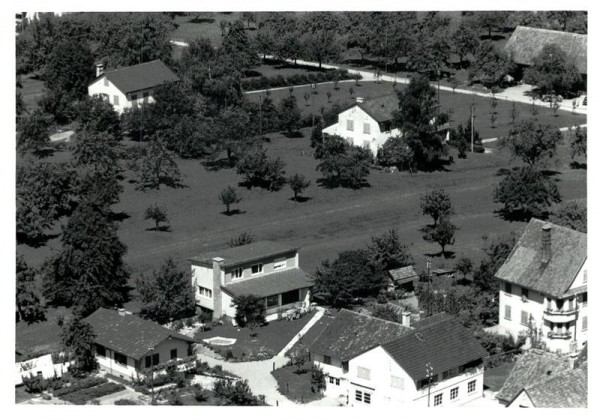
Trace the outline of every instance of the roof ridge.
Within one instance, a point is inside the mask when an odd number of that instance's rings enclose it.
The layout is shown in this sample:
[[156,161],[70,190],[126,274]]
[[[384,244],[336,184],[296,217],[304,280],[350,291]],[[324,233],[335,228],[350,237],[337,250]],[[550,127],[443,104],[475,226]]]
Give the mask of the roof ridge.
[[373,316],[357,312],[343,308],[339,312],[345,311],[356,315],[365,317],[379,321],[379,322],[392,324],[401,328],[409,330],[414,330],[414,328],[405,326],[400,323],[395,322],[388,320],[383,319]]
[[559,33],[561,34],[576,35],[584,37],[587,37],[587,34],[582,34],[573,32],[563,31],[553,29],[541,28],[534,27],[522,25],[518,25],[515,29],[515,32],[518,28],[522,28],[528,30]]

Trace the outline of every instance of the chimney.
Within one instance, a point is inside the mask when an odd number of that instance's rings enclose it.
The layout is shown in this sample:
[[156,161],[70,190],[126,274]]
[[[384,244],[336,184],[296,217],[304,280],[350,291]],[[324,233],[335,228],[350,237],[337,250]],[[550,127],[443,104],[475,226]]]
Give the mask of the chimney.
[[364,98],[362,97],[356,97],[356,103],[362,103],[364,102]]
[[124,308],[120,308],[119,307],[118,312],[120,316],[125,316],[126,314],[126,310]]
[[542,228],[542,263],[548,263],[550,260],[552,255],[551,252],[551,224],[545,224]]
[[411,313],[409,312],[403,312],[402,315],[402,325],[406,327],[410,327],[411,319]]
[[98,77],[104,73],[104,64],[102,63],[97,63],[96,66],[96,77]]
[[212,289],[213,295],[213,319],[217,319],[223,316],[221,287],[224,283],[224,275],[223,271],[224,259],[220,257],[215,257],[212,259],[213,265],[213,285]]

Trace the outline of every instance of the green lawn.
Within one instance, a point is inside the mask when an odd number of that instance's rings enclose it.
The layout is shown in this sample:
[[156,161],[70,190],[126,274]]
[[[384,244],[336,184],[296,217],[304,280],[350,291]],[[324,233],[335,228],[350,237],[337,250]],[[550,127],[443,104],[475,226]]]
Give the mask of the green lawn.
[[277,381],[278,387],[278,391],[286,397],[294,402],[307,403],[320,399],[325,396],[321,393],[317,393],[312,390],[311,379],[311,372],[312,362],[306,362],[303,367],[301,372],[299,373],[296,366],[286,366],[275,370],[271,373]]
[[515,365],[515,362],[508,362],[500,366],[490,369],[486,369],[485,373],[484,382],[484,386],[485,388],[495,392],[499,391],[508,377]]
[[62,347],[60,337],[60,333],[61,329],[58,325],[56,320],[59,315],[68,316],[70,312],[61,306],[59,309],[49,308],[46,315],[47,320],[43,322],[34,323],[30,325],[22,321],[16,324],[16,348],[23,356],[34,354],[44,354],[59,351]]
[[262,327],[256,329],[257,336],[251,337],[251,328],[239,328],[229,325],[223,325],[215,327],[212,330],[204,332],[200,331],[195,335],[196,340],[201,340],[217,336],[238,339],[234,345],[222,346],[213,345],[213,349],[218,349],[223,355],[231,348],[234,358],[240,360],[246,357],[256,356],[259,352],[268,353],[272,356],[281,351],[290,340],[305,326],[315,313],[312,312],[299,319],[291,321],[273,321]]
[[[456,128],[460,124],[466,125],[470,116],[470,105],[475,104],[474,120],[475,128],[479,133],[482,139],[495,138],[507,135],[511,127],[511,118],[512,102],[499,100],[495,110],[496,114],[496,120],[492,129],[490,119],[492,110],[490,98],[440,91],[440,101],[443,111],[451,114],[451,125]],[[339,90],[335,90],[332,83],[317,85],[314,101],[314,113],[319,114],[322,108],[329,109],[335,102],[343,106],[354,103],[357,96],[367,99],[393,93],[395,88],[391,82],[364,82],[360,81],[358,86],[353,82],[338,83]],[[586,123],[586,116],[564,111],[559,111],[556,117],[551,109],[536,106],[538,113],[536,117],[541,123],[559,127],[577,125]],[[293,94],[297,99],[299,107],[304,115],[312,114],[313,107],[313,98],[305,100],[304,94],[312,90],[310,86],[297,87],[293,90]],[[514,103],[518,114],[516,121],[532,118],[532,106],[524,103]],[[276,104],[283,98],[289,95],[289,89],[271,90],[271,97]],[[250,101],[258,102],[265,93],[246,93]],[[398,90],[407,87],[403,84],[397,84]],[[354,90],[350,96],[350,88]],[[328,99],[327,93],[332,94]]]
[[[240,12],[223,13],[219,12],[200,12],[198,13],[190,13],[185,16],[176,16],[175,22],[178,26],[171,35],[171,40],[190,42],[198,38],[208,38],[213,46],[220,47],[222,40],[221,31],[219,23],[222,20],[229,22],[233,22],[237,20],[242,16]],[[201,18],[214,19],[214,22],[209,22],[195,23],[190,21],[197,16]]]

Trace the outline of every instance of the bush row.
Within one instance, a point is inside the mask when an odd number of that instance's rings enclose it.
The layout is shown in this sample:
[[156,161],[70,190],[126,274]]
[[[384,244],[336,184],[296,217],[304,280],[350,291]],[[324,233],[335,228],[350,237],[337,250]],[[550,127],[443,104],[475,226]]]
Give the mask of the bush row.
[[53,393],[55,397],[61,397],[78,391],[96,386],[107,383],[106,379],[102,377],[90,377],[74,382],[69,386],[54,390]]
[[301,74],[296,74],[285,77],[281,75],[270,77],[266,77],[262,76],[257,78],[251,78],[242,80],[242,89],[248,91],[300,85],[315,83],[328,82],[338,80],[361,79],[360,74],[351,74],[346,70],[339,70],[329,70],[321,72],[312,72]]
[[106,382],[106,383],[93,387],[80,390],[80,391],[64,395],[62,398],[64,400],[77,405],[82,405],[94,399],[121,391],[125,389],[124,385],[111,382]]

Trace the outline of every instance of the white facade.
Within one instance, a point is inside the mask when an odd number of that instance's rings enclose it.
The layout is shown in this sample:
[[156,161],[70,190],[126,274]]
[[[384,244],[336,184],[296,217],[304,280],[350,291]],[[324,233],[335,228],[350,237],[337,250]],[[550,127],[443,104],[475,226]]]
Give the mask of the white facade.
[[322,130],[322,134],[337,135],[347,140],[350,144],[370,149],[375,158],[378,151],[390,137],[401,136],[400,129],[382,130],[379,123],[375,120],[357,105],[338,115],[338,122]]
[[67,371],[70,364],[69,362],[58,364],[53,364],[52,355],[48,354],[40,357],[16,363],[15,366],[16,371],[15,378],[15,385],[19,385],[23,384],[23,378],[29,378],[39,376],[43,377],[45,379],[50,379],[55,377],[61,377],[63,373]]
[[88,86],[88,95],[100,97],[112,104],[114,109],[117,113],[121,114],[127,109],[136,108],[141,105],[154,102],[153,95],[153,89],[149,89],[132,92],[126,94],[121,91],[105,76],[102,76]]
[[501,328],[509,333],[515,338],[528,331],[528,323],[530,316],[537,330],[541,327],[543,340],[548,350],[555,352],[568,353],[580,350],[587,341],[587,323],[588,319],[587,296],[587,270],[587,259],[580,269],[573,283],[562,299],[558,299],[541,293],[501,281],[499,296],[499,324]]
[[313,354],[313,361],[322,368],[326,376],[326,386],[325,394],[351,406],[367,406],[371,405],[389,407],[398,406],[409,403],[413,406],[426,407],[441,407],[458,406],[483,396],[483,381],[484,371],[482,366],[462,371],[457,368],[454,374],[443,380],[443,374],[438,374],[438,380],[429,387],[418,388],[415,382],[380,345],[379,346],[352,359],[345,364],[338,359],[328,359],[326,364],[324,356]]
[[529,397],[526,391],[522,390],[521,391],[513,401],[505,407],[512,408],[535,408],[535,406]]

